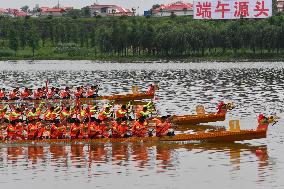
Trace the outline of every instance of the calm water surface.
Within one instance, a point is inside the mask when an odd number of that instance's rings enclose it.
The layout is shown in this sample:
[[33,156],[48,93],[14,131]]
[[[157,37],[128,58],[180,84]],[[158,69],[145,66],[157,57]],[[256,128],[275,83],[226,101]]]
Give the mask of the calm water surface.
[[[102,144],[90,145],[86,144],[76,145],[60,145],[0,146],[0,188],[77,188],[211,188],[284,188],[284,138],[284,121],[280,120],[278,124],[270,128],[267,139],[263,139],[233,144],[167,143]],[[212,126],[228,126],[229,119],[240,119],[241,128],[252,129],[256,127],[258,113],[277,114],[283,119],[284,115],[284,74],[284,63],[273,63],[269,62],[259,63],[193,63],[183,64],[175,63],[137,64],[97,63],[85,61],[42,61],[40,62],[0,62],[0,87],[12,88],[16,86],[41,87],[47,78],[52,86],[67,86],[88,85],[96,80],[101,84],[101,94],[127,93],[131,91],[131,85],[138,85],[142,90],[146,90],[148,84],[153,82],[161,84],[155,102],[161,114],[186,114],[193,113],[196,105],[202,104],[208,112],[216,112],[216,106],[219,100],[232,101],[238,106],[228,114],[226,121],[200,126],[204,128]],[[256,149],[261,149],[263,153],[256,153]]]

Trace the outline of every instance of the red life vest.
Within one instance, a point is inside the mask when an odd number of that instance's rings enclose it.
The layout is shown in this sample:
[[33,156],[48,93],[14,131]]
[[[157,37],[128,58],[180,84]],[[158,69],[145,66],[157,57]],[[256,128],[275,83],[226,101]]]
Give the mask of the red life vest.
[[38,130],[38,125],[37,124],[33,125],[35,124],[29,124],[28,127],[28,137],[29,139],[33,139],[37,136]]
[[83,91],[81,90],[78,91],[77,89],[74,94],[77,98],[81,97]]
[[74,138],[72,139],[76,138],[78,132],[80,132],[78,136],[78,138],[82,138],[83,134],[82,136],[82,131],[83,125],[81,124],[77,126],[77,125],[73,123],[71,126],[71,128],[70,132],[71,138]]
[[53,91],[49,91],[47,94],[47,98],[50,99],[54,96],[55,92]]
[[13,91],[12,90],[9,94],[9,98],[12,99],[16,98],[17,97],[17,93]]
[[27,98],[31,95],[26,91],[25,90],[21,92],[20,97],[23,99]]
[[146,92],[146,94],[154,94],[155,92],[155,87],[154,86],[150,86]]
[[35,99],[39,99],[41,96],[40,92],[37,90],[35,90],[33,96]]
[[87,97],[92,96],[93,96],[95,91],[91,89],[88,89],[87,93]]
[[63,98],[67,98],[69,95],[70,94],[66,91],[64,90],[60,92],[60,97]]
[[5,93],[1,88],[0,93],[0,98],[4,98],[5,97]]
[[12,138],[15,137],[17,131],[15,126],[14,126],[10,124],[9,124],[7,128],[7,136]]

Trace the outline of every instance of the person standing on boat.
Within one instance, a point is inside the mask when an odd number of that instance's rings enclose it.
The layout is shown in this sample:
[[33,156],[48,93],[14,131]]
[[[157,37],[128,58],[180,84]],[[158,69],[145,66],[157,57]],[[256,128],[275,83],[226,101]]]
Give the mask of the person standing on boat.
[[48,91],[47,95],[47,99],[53,99],[55,94],[55,88],[53,87]]
[[149,94],[150,95],[155,93],[155,89],[156,89],[155,85],[151,84],[150,84],[146,92],[146,94]]
[[8,100],[8,98],[6,96],[5,92],[5,88],[1,88],[3,89],[0,89],[0,100]]
[[217,111],[218,109],[217,114],[225,114],[227,112],[227,108],[225,103],[222,101],[221,101],[217,107]]

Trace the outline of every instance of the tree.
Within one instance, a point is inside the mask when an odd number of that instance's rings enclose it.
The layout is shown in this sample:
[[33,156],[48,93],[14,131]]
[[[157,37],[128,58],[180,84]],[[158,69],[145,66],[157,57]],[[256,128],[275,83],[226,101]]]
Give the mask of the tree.
[[28,45],[32,48],[33,58],[35,54],[35,50],[38,49],[39,45],[39,36],[37,32],[38,32],[34,26],[32,26],[29,31],[28,34]]
[[71,9],[73,10],[69,10],[66,14],[67,17],[71,17],[72,19],[76,19],[80,17],[81,15],[81,10],[77,9]]
[[9,48],[15,51],[15,55],[19,47],[19,40],[16,32],[13,28],[9,33]]
[[81,10],[81,12],[82,16],[86,18],[90,18],[91,16],[91,11],[89,7],[83,7]]
[[29,6],[26,5],[20,8],[23,12],[28,12]]

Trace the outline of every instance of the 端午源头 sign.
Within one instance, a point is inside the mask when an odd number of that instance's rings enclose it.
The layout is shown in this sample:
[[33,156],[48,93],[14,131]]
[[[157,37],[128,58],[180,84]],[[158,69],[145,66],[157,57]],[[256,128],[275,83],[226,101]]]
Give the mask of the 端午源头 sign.
[[271,16],[272,14],[272,0],[195,0],[194,3],[194,19],[229,19],[250,18],[266,18]]

